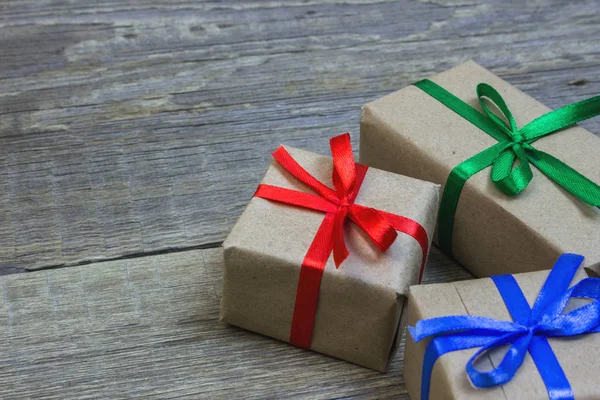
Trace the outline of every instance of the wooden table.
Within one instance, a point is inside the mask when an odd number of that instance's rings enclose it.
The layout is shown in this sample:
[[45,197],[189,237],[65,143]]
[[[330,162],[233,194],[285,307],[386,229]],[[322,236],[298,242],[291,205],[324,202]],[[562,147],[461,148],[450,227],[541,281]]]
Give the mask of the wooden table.
[[[0,4],[0,338],[0,399],[36,397],[53,398],[319,398],[408,398],[402,376],[402,349],[387,376],[218,323],[222,253],[219,247],[258,184],[276,144],[282,143],[326,153],[328,137],[350,130],[357,146],[360,106],[365,103],[419,79],[472,58],[553,108],[600,93],[600,3],[594,1],[569,2],[545,0],[517,5],[492,0],[402,1],[161,1],[47,2],[16,0]],[[434,249],[428,262],[427,282],[469,278],[468,273]],[[582,124],[593,132],[600,132],[600,118]]]

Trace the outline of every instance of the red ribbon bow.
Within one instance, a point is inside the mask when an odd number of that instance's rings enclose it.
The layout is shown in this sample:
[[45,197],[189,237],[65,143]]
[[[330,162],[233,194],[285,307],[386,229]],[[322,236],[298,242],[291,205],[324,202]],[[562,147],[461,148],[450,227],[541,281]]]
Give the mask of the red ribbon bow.
[[275,186],[260,184],[254,196],[274,201],[309,209],[325,212],[325,216],[302,263],[290,336],[290,343],[305,348],[310,348],[313,327],[322,276],[325,265],[332,252],[337,269],[349,254],[344,241],[343,225],[348,218],[361,228],[381,251],[386,251],[396,239],[398,231],[408,234],[417,240],[421,247],[423,255],[419,277],[420,283],[428,249],[428,238],[425,229],[417,222],[411,219],[360,205],[354,203],[368,169],[365,165],[355,163],[350,142],[350,137],[348,133],[330,139],[333,164],[332,180],[335,190],[320,182],[299,165],[281,145],[272,155],[283,168],[318,194],[313,194]]

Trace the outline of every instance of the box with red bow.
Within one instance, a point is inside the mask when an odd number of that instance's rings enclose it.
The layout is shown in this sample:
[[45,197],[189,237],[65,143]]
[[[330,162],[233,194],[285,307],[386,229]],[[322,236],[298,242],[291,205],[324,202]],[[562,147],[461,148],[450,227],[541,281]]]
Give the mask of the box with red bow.
[[349,135],[345,134],[331,139],[332,158],[296,149],[280,147],[273,154],[275,161],[269,167],[261,184],[224,244],[225,265],[221,311],[221,320],[231,324],[380,371],[385,371],[395,353],[402,332],[400,323],[409,286],[420,280],[433,233],[439,198],[439,185],[374,169],[354,162]]

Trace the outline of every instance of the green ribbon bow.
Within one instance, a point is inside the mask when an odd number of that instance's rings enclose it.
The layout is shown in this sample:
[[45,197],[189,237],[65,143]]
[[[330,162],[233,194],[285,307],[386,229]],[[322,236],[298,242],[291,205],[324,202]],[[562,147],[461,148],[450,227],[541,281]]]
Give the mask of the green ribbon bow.
[[[534,148],[531,144],[542,137],[555,133],[560,130],[600,114],[600,95],[555,110],[541,116],[519,129],[505,101],[493,87],[485,83],[478,84],[476,92],[485,115],[433,82],[426,79],[415,83],[416,86],[497,140],[498,143],[457,165],[451,172],[447,179],[441,201],[439,216],[438,240],[441,248],[448,254],[452,255],[452,236],[455,212],[463,186],[469,178],[486,167],[492,166],[491,179],[502,192],[511,196],[519,193],[532,181],[531,163],[549,178],[573,195],[591,206],[600,207],[600,186],[582,175],[561,161],[549,154]],[[504,116],[506,121],[495,114],[488,108],[485,98],[494,103]]]

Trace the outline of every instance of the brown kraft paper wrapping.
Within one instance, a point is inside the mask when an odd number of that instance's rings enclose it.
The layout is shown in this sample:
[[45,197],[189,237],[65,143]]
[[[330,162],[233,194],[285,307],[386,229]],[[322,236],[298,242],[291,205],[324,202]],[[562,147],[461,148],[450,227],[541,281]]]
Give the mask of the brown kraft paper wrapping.
[[[463,189],[456,212],[453,236],[453,256],[479,277],[547,269],[559,255],[565,252],[579,253],[585,256],[584,266],[600,274],[600,210],[587,205],[565,191],[532,166],[534,177],[528,187],[517,196],[511,197],[504,194],[491,181],[489,167],[469,179]],[[360,162],[374,167],[437,183],[444,184],[451,170],[461,162],[494,145],[497,141],[417,87],[412,85],[363,106],[361,121]],[[490,84],[500,92],[520,127],[551,110],[477,64],[470,61],[429,79],[481,111],[475,91],[478,83],[483,82]],[[556,157],[596,183],[600,183],[600,139],[585,129],[575,126],[539,139],[533,146]]]
[[[466,364],[479,348],[474,348],[445,354],[436,360],[431,379],[430,400],[471,399],[502,400],[525,400],[548,399],[547,389],[529,353],[513,378],[505,385],[487,389],[478,389],[472,386],[465,370]],[[451,283],[414,286],[410,288],[408,311],[408,323],[413,327],[418,320],[450,315],[469,315],[489,317],[495,319],[513,321],[496,287],[490,278]],[[595,333],[568,338],[550,338],[549,342],[567,377],[577,399],[590,400],[600,398],[600,387],[598,383],[598,359],[600,359],[600,334]],[[420,400],[421,379],[424,351],[430,339],[415,343],[407,333],[405,352],[404,376],[411,400]],[[515,277],[531,307],[548,275],[548,271],[539,271],[534,273],[517,274]],[[481,370],[489,370],[501,363],[504,352],[491,352],[491,357],[482,357],[476,367]],[[581,268],[572,282],[571,286],[587,276]]]
[[[324,270],[310,349],[384,372],[395,354],[402,331],[400,321],[409,286],[417,283],[422,257],[421,248],[415,239],[402,233],[385,253],[380,252],[354,223],[348,222],[345,226],[345,238],[350,255],[337,270],[330,256]],[[318,212],[273,202],[260,198],[252,198],[224,243],[225,266],[221,310],[221,319],[225,322],[288,342],[301,264],[325,214]],[[369,168],[355,203],[411,218],[421,224],[427,232],[430,242],[433,235],[439,198],[439,185]],[[286,147],[295,160],[317,179],[331,187],[332,158],[292,148]],[[262,183],[303,191],[309,190],[275,162],[269,166]]]

